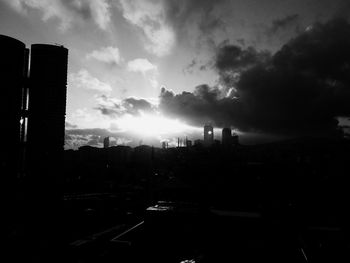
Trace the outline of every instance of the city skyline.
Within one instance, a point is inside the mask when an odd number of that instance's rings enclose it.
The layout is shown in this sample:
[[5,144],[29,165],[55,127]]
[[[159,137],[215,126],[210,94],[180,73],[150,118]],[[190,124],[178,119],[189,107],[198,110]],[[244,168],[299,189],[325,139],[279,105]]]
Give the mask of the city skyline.
[[[346,103],[349,97],[347,78],[342,75],[346,73],[349,57],[342,48],[348,41],[349,23],[349,4],[345,1],[287,1],[282,4],[272,0],[259,3],[252,1],[169,1],[58,1],[13,1],[1,0],[0,32],[24,42],[28,46],[34,43],[61,44],[70,50],[68,71],[66,139],[66,148],[75,148],[86,144],[102,147],[104,137],[108,136],[116,140],[118,144],[139,145],[140,140],[148,144],[160,144],[165,138],[176,142],[176,137],[203,138],[202,128],[205,123],[212,122],[214,127],[231,127],[236,129],[243,143],[253,143],[313,134],[327,136],[337,131],[339,125],[348,126],[349,109]],[[299,52],[306,63],[302,70],[298,70],[300,61],[289,50]],[[325,63],[314,63],[319,53],[323,55]],[[344,54],[340,60],[332,61],[331,57],[338,57],[338,53]],[[341,74],[333,74],[332,68],[339,68]],[[325,44],[312,47],[312,41]],[[292,70],[282,77],[286,68]],[[333,48],[343,42],[338,50]],[[280,79],[288,79],[286,83]]]
[[3,123],[0,136],[4,141],[0,150],[0,173],[4,179],[5,193],[4,221],[6,262],[69,262],[73,263],[112,262],[294,262],[349,262],[349,217],[347,211],[349,197],[350,125],[350,2],[346,0],[217,0],[0,0],[0,65],[2,100],[0,107]]

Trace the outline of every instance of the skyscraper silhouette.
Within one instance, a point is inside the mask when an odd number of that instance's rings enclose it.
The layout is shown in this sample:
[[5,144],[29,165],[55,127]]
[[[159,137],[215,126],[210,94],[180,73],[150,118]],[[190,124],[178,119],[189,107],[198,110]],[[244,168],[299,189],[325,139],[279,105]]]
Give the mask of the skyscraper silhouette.
[[214,134],[213,127],[211,125],[207,124],[204,127],[204,145],[209,146],[213,144],[214,142]]
[[[0,135],[3,140],[0,150],[0,173],[3,177],[7,191],[4,195],[11,198],[5,207],[5,223],[7,227],[25,214],[26,234],[31,237],[31,243],[47,241],[46,233],[50,225],[54,225],[58,217],[62,192],[60,188],[59,178],[63,178],[61,174],[65,128],[66,91],[68,52],[66,48],[57,46],[37,44],[32,46],[31,52],[30,75],[28,79],[28,71],[29,51],[22,42],[9,37],[0,35],[0,52],[1,56],[0,63],[1,89],[2,93],[0,107],[3,125],[0,130]],[[58,226],[54,231],[55,240],[60,240]],[[23,157],[26,152],[26,166]],[[28,117],[28,129],[25,129]],[[30,102],[27,110],[27,101]],[[17,175],[26,175],[21,178]]]
[[[0,105],[0,113],[3,119],[4,129],[0,129],[0,136],[5,139],[0,150],[0,171],[13,176],[19,174],[24,155],[25,143],[27,143],[27,160],[31,167],[36,167],[47,161],[59,160],[59,155],[63,153],[65,126],[65,118],[68,50],[61,46],[38,44],[32,45],[31,50],[30,75],[28,80],[28,71],[29,51],[22,42],[7,36],[0,35],[0,46],[1,58],[0,63],[2,98]],[[26,105],[29,100],[29,106]]]
[[222,145],[228,145],[232,144],[232,138],[231,129],[229,128],[223,128],[222,133]]
[[25,44],[8,36],[0,35],[0,51],[1,55],[0,64],[1,83],[0,81],[2,96],[1,94],[0,111],[2,122],[2,127],[0,130],[0,135],[3,139],[0,149],[0,173],[14,177],[18,171],[19,164],[21,132],[21,125],[20,123],[23,104],[26,101],[23,96],[27,73],[28,50],[25,48]]
[[109,141],[110,143],[109,138],[110,137],[105,137],[104,140],[104,148],[108,148],[109,146]]
[[65,120],[67,80],[68,49],[61,46],[38,44],[34,44],[31,48],[30,79],[29,100],[28,142],[30,149],[40,155],[52,152],[62,151],[64,146]]

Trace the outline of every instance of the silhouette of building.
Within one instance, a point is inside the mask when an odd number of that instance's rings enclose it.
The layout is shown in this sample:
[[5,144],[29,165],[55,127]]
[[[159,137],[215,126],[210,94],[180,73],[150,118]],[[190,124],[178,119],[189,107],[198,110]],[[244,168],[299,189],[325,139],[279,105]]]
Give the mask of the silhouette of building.
[[104,140],[104,148],[108,148],[109,147],[109,143],[110,143],[109,137],[105,137]]
[[232,144],[235,146],[239,145],[239,138],[238,134],[234,133],[232,135]]
[[168,142],[167,141],[163,141],[162,144],[162,149],[167,149],[168,147]]
[[222,144],[224,147],[237,146],[239,143],[238,139],[238,135],[235,133],[231,133],[231,129],[229,128],[223,128],[222,133]]
[[[23,172],[24,162],[24,154],[28,157],[27,163],[31,163],[34,168],[40,161],[40,165],[45,162],[47,156],[52,156],[52,160],[56,158],[58,153],[62,153],[64,146],[66,99],[67,70],[68,56],[68,50],[61,46],[38,44],[31,45],[30,66],[30,75],[28,79],[29,57],[29,51],[22,42],[7,36],[0,35],[0,45],[1,59],[0,64],[3,98],[0,104],[0,111],[6,129],[0,129],[0,135],[6,139],[2,145],[0,152],[1,166],[6,170],[14,170]],[[10,167],[20,167],[20,169],[14,168]]]
[[5,208],[4,214],[9,216],[5,218],[5,225],[9,226],[12,221],[29,211],[32,212],[28,216],[31,223],[29,228],[28,236],[43,236],[46,230],[58,216],[56,212],[61,199],[60,185],[59,181],[62,177],[62,170],[65,128],[66,89],[67,75],[68,50],[62,47],[38,44],[31,47],[30,72],[28,79],[29,59],[29,51],[22,42],[9,37],[0,35],[0,51],[1,55],[0,64],[2,95],[0,105],[0,113],[2,117],[3,126],[0,130],[0,135],[3,141],[0,151],[0,173],[5,179],[4,185],[8,191],[4,196],[9,196],[11,200]]
[[24,139],[24,126],[27,121],[21,120],[21,116],[26,107],[25,88],[28,66],[27,67],[28,57],[28,51],[25,47],[25,44],[11,37],[0,35],[0,50],[1,56],[0,63],[1,85],[1,93],[0,112],[3,126],[0,130],[0,135],[3,140],[0,150],[0,157],[1,169],[0,173],[3,174],[10,172],[11,176],[19,171],[20,152],[22,152],[21,143]]
[[28,121],[28,158],[27,158],[29,173],[34,176],[45,178],[49,174],[53,177],[59,177],[59,170],[63,156],[65,131],[66,96],[67,88],[67,77],[68,49],[61,46],[41,44],[33,44],[31,48],[30,72],[29,81],[29,101],[28,110],[29,114]]
[[129,162],[130,162],[132,150],[132,148],[128,146],[124,146],[120,145],[118,146],[113,146],[108,148],[107,153],[107,160],[110,166],[113,167],[117,167],[121,165],[121,164],[125,164]]
[[146,145],[142,145],[134,148],[133,155],[134,161],[136,165],[143,165],[147,166],[151,165],[151,164],[153,157],[153,147]]
[[230,145],[232,142],[232,138],[231,129],[229,128],[223,128],[222,133],[222,145]]
[[31,46],[30,76],[29,103],[28,140],[29,144],[37,149],[57,151],[63,150],[64,144],[65,125],[67,78],[68,50],[61,46],[41,44],[35,44]]
[[213,127],[211,125],[207,124],[204,127],[204,144],[205,146],[209,146],[213,144],[214,142],[214,134]]
[[194,141],[194,145],[197,146],[202,146],[203,144],[203,140],[197,139],[195,140]]

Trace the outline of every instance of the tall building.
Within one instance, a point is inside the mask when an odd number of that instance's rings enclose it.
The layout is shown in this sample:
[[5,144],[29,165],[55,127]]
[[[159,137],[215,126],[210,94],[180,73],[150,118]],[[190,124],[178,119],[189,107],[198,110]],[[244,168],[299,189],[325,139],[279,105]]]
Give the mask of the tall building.
[[33,44],[31,48],[30,77],[29,100],[28,141],[30,145],[42,152],[53,151],[53,152],[63,150],[64,145],[65,125],[67,78],[68,50],[61,46],[41,44]]
[[214,142],[214,134],[213,127],[211,125],[207,124],[204,127],[204,145],[209,146],[213,144]]
[[11,176],[18,172],[21,148],[21,123],[25,123],[21,119],[22,112],[25,108],[24,104],[26,100],[24,95],[25,91],[25,85],[28,67],[28,51],[25,47],[25,44],[11,37],[0,35],[0,58],[1,93],[0,112],[2,120],[2,127],[0,130],[0,137],[3,138],[0,149],[0,174],[11,173]]
[[[5,181],[4,185],[8,192],[4,196],[15,197],[5,207],[4,214],[10,217],[5,216],[5,225],[9,225],[16,217],[25,214],[29,217],[32,232],[28,229],[28,236],[41,235],[59,217],[58,213],[62,198],[62,194],[60,181],[62,177],[62,168],[65,126],[66,91],[68,52],[66,48],[57,46],[36,44],[31,46],[30,75],[28,79],[28,71],[29,51],[24,44],[17,40],[9,37],[0,35],[0,60],[1,92],[0,112],[3,125],[0,129],[0,135],[3,140],[0,150],[0,173]],[[24,183],[25,193],[24,198],[14,195],[22,187],[18,187],[18,182]],[[18,175],[25,175],[26,180],[17,180]],[[24,165],[24,152],[26,157],[26,165]],[[26,129],[27,118],[29,127]],[[30,102],[27,110],[27,101]]]
[[190,147],[188,148],[192,147],[192,141],[187,139],[186,137],[186,147]]
[[109,138],[110,137],[105,137],[104,140],[103,144],[104,142],[104,148],[108,148],[109,146],[109,141],[110,143]]
[[230,128],[223,128],[222,133],[222,145],[225,146],[237,146],[239,143],[239,139],[237,134],[232,132]]
[[58,155],[62,154],[64,145],[67,78],[68,50],[62,46],[35,44],[31,46],[30,67],[30,75],[28,79],[29,51],[22,42],[7,36],[0,35],[0,51],[1,55],[0,66],[2,98],[0,105],[0,112],[5,129],[0,129],[0,137],[5,139],[0,148],[0,169],[6,171],[11,170],[18,172],[17,166],[23,168],[24,152],[28,163],[33,167],[44,164],[48,160],[58,160]]
[[162,149],[167,149],[168,147],[168,142],[167,141],[163,141],[162,144]]
[[239,144],[239,138],[238,134],[234,133],[233,132],[232,139],[232,143],[234,146],[238,146]]
[[232,143],[232,139],[231,128],[223,128],[222,133],[222,145],[226,145],[225,146],[233,144]]
[[[27,136],[28,152],[27,158],[29,174],[38,181],[47,180],[57,181],[60,177],[60,170],[62,166],[64,145],[65,131],[66,96],[67,88],[67,75],[68,49],[61,46],[40,44],[33,44],[31,48],[30,75],[29,78],[28,132]],[[52,179],[47,178],[52,176]]]

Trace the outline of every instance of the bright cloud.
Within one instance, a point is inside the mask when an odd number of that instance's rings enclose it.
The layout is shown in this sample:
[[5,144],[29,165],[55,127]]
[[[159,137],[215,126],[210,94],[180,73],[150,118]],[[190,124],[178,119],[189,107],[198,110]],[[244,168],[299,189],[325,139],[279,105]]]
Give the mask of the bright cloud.
[[[66,127],[66,148],[77,148],[83,145],[89,145],[102,147],[103,138],[109,136],[115,138],[117,145],[125,144],[135,146],[141,142],[147,144],[159,146],[162,141],[166,140],[175,142],[178,137],[183,137],[196,138],[201,135],[202,128],[194,127],[175,119],[170,119],[155,111],[151,112],[140,111],[138,115],[131,112],[121,110],[118,115],[114,114],[107,116],[98,111],[85,108],[81,108],[66,116],[69,123],[74,123],[74,127]],[[109,100],[110,104],[116,104],[119,100]],[[92,122],[94,127],[100,128],[91,128]],[[139,102],[142,100],[136,100]]]
[[101,81],[95,77],[93,77],[86,69],[82,69],[77,73],[73,73],[69,74],[69,79],[68,77],[69,85],[75,87],[82,89],[92,90],[100,92],[106,92],[108,93],[112,91],[112,87],[107,83]]
[[127,69],[130,71],[145,73],[149,71],[157,71],[157,66],[153,65],[151,62],[146,59],[140,58],[139,58],[128,62]]
[[111,20],[111,16],[110,7],[108,1],[109,0],[100,0],[98,1],[94,0],[90,0],[90,7],[92,12],[92,16],[93,16],[95,22],[101,29],[106,30]]
[[148,80],[153,88],[157,88],[159,86],[157,78],[158,76],[158,70],[157,66],[153,64],[149,61],[146,59],[142,58],[138,58],[128,62],[127,66],[127,70],[133,72],[138,72],[142,73],[144,77]]
[[173,29],[167,24],[166,19],[165,11],[161,1],[132,0],[120,0],[120,6],[123,13],[124,18],[130,23],[139,27],[142,31],[147,40],[145,43],[145,49],[149,52],[158,56],[164,56],[169,54],[171,50],[175,43],[175,34]]
[[[93,127],[98,127],[103,129],[107,129],[110,125],[111,121],[111,118],[102,114],[94,109],[88,108],[84,107],[86,108],[79,108],[72,112],[67,114],[66,119],[66,121],[70,123],[75,125],[74,129],[78,128],[81,129],[85,129]],[[68,128],[66,127],[66,129],[70,129]]]
[[76,110],[71,114],[66,116],[69,121],[69,123],[76,123],[74,124],[81,122],[90,122],[94,120],[93,114],[89,113],[88,109],[86,108],[81,108]]
[[96,100],[98,104],[96,108],[105,118],[106,121],[110,121],[110,129],[116,132],[120,132],[128,134],[133,134],[133,136],[142,136],[158,138],[169,135],[197,132],[198,128],[189,125],[176,119],[165,117],[167,116],[162,115],[157,106],[157,101],[153,100],[154,104],[149,100],[131,97],[121,100],[104,95],[96,96]]
[[86,58],[89,59],[95,59],[102,62],[110,64],[114,64],[119,65],[123,60],[120,54],[120,52],[118,48],[116,47],[109,46],[107,47],[102,47],[101,49],[92,51],[91,53],[87,54]]
[[175,119],[169,119],[165,117],[158,114],[146,114],[142,113],[137,116],[127,114],[118,119],[117,124],[120,129],[127,132],[134,133],[145,136],[151,136],[155,137],[172,134],[183,133],[190,131],[198,130],[198,128],[190,126]]
[[27,9],[36,9],[42,11],[42,20],[45,21],[56,18],[60,21],[59,28],[63,31],[69,28],[72,23],[82,20],[90,19],[94,21],[94,23],[102,29],[106,30],[111,19],[110,4],[109,6],[108,0],[101,0],[97,1],[93,0],[75,0],[71,1],[61,0],[3,0],[16,11],[22,14],[27,14]]

